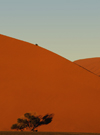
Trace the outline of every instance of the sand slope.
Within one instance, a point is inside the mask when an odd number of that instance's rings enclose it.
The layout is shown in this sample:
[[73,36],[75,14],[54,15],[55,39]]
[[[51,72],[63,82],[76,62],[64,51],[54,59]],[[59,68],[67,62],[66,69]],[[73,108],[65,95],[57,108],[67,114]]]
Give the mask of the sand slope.
[[97,76],[87,71],[70,61],[58,55],[40,47],[29,43],[12,38],[6,36],[0,35],[0,130],[10,130],[11,125],[16,122],[17,118],[22,116],[25,112],[36,112],[39,114],[54,113],[55,115],[52,123],[46,126],[40,126],[39,131],[75,132],[100,132],[100,78]]
[[74,63],[75,63],[86,69],[99,76],[100,76],[100,57],[96,57],[98,58],[92,58],[82,59],[74,61]]

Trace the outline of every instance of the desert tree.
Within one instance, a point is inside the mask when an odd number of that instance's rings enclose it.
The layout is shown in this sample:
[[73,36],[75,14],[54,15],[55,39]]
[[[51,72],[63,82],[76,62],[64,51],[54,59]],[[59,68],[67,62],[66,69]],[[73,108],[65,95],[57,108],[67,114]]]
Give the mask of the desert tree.
[[23,120],[22,118],[18,118],[17,121],[17,123],[12,125],[11,129],[13,129],[23,131],[25,129],[30,129],[32,131],[37,131],[36,128],[42,125],[46,124],[46,125],[50,123],[52,121],[54,114],[47,114],[43,116],[39,115],[39,116],[34,115],[30,113],[25,113],[24,116]]
[[38,46],[38,44],[34,44],[37,46]]

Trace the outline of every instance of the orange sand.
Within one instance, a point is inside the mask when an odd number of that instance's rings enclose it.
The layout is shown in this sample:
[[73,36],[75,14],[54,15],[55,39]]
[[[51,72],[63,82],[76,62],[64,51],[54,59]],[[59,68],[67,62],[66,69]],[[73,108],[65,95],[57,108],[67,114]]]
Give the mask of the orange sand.
[[53,120],[49,125],[41,126],[39,129],[39,131],[75,132],[100,132],[100,78],[97,76],[80,67],[72,62],[58,55],[40,47],[29,43],[12,38],[6,36],[0,35],[0,130],[5,130],[5,131],[9,130],[12,124],[16,123],[17,118],[21,117],[24,113],[29,112],[36,112],[39,114],[43,115],[47,113],[55,113]]
[[74,61],[74,63],[75,63],[81,66],[82,67],[83,67],[88,70],[97,75],[100,76],[100,57],[96,57],[98,58],[92,58],[82,59]]

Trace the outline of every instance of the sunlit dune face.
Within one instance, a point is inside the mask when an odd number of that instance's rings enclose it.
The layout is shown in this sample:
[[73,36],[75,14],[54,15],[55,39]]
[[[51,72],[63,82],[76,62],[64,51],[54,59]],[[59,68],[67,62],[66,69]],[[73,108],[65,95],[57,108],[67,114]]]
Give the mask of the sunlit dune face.
[[100,76],[100,57],[96,58],[92,58],[82,59],[74,61],[74,63],[75,63],[89,71],[99,76]]
[[35,112],[40,115],[43,115],[47,113],[53,113],[54,115],[53,121],[49,124],[44,126],[39,127],[39,131],[65,132],[100,132],[100,107],[99,109],[100,101],[100,78],[66,59],[58,55],[40,47],[29,43],[8,37],[0,35],[0,92],[0,130],[11,130],[10,128],[17,120],[17,118],[22,117],[24,113],[29,112]]

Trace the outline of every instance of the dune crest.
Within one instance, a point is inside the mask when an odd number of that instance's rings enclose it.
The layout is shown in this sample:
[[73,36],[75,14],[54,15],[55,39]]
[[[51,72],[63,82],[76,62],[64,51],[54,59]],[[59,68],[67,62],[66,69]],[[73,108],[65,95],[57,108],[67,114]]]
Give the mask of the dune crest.
[[74,63],[75,63],[86,69],[95,74],[99,76],[100,76],[100,57],[95,57],[97,58],[92,58],[82,59],[74,61]]
[[100,78],[97,76],[89,72],[70,61],[52,52],[35,45],[19,40],[12,38],[6,36],[0,35],[0,108],[0,131],[6,131],[11,130],[10,128],[12,124],[16,123],[17,118],[21,117],[24,113],[29,112],[35,112],[39,114],[43,115],[47,113],[53,113],[54,115],[53,121],[48,125],[39,127],[39,131],[65,132],[96,132],[100,133],[100,107],[99,109],[100,101]]

